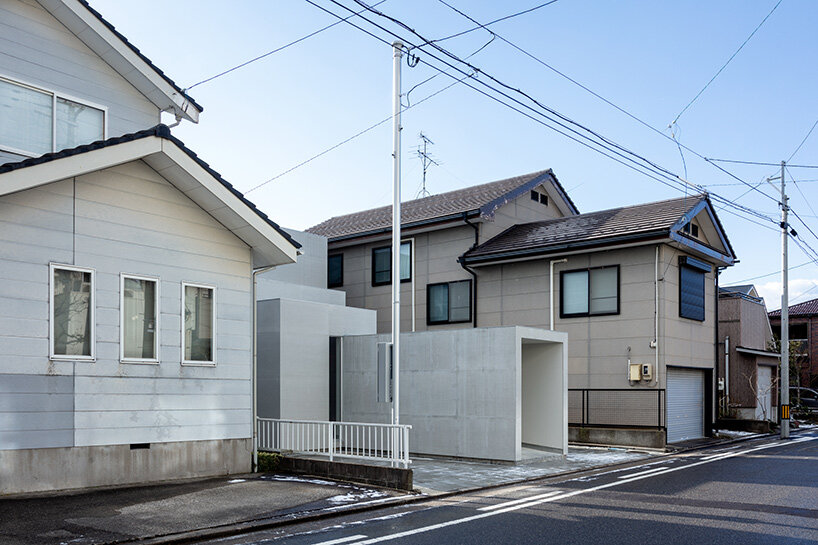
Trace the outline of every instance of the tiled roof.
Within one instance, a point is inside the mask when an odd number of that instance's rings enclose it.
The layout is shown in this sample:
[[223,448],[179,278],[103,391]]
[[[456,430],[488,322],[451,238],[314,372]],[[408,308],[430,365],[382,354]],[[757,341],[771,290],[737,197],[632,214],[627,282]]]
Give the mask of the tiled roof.
[[585,247],[618,242],[624,239],[649,238],[665,235],[685,214],[707,198],[703,195],[692,196],[595,212],[536,222],[515,225],[465,254],[464,259],[467,263],[528,254],[546,253],[573,247]]
[[[479,213],[485,216],[491,216],[498,207],[541,183],[551,181],[576,213],[576,208],[550,169],[461,189],[401,203],[401,224],[405,227],[420,222],[431,221],[465,213]],[[310,228],[306,231],[332,238],[363,235],[376,231],[391,231],[392,221],[392,205],[382,207],[331,218]]]
[[[789,316],[795,316],[818,315],[818,299],[813,299],[795,305],[789,306]],[[771,317],[781,317],[781,309],[767,313]]]
[[162,138],[174,143],[185,153],[219,182],[256,214],[272,227],[297,249],[302,246],[277,224],[273,221],[204,161],[197,156],[195,152],[186,147],[179,139],[171,135],[170,129],[165,124],[160,124],[152,128],[68,149],[13,163],[7,163],[0,165],[0,174],[41,164],[56,160],[81,154],[123,143],[153,136]]
[[145,62],[164,80],[169,84],[197,109],[200,113],[204,108],[200,105],[172,80],[136,47],[96,10],[90,6],[87,0],[77,0],[82,5],[115,35],[130,49]]

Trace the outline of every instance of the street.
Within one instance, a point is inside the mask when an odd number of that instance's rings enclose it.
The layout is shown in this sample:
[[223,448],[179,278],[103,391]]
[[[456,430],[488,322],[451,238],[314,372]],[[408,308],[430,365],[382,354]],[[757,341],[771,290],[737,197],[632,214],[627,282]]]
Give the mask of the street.
[[818,543],[818,433],[796,435],[789,441],[769,439],[680,455],[622,469],[606,470],[569,479],[500,488],[473,494],[457,495],[412,506],[381,510],[236,538],[220,539],[219,543],[253,545],[273,542],[294,545],[310,544],[317,545],[394,543],[398,544],[515,543],[654,543],[785,544]]

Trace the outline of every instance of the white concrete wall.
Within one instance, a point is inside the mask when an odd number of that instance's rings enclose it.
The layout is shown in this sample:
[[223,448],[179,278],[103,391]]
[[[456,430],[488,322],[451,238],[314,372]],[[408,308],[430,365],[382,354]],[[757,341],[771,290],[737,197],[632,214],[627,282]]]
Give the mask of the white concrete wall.
[[[563,343],[567,341],[565,334],[529,328],[506,327],[411,333],[401,334],[400,395],[401,423],[414,426],[409,436],[411,452],[450,456],[511,461],[520,460],[522,436],[522,344],[526,338],[536,342]],[[345,421],[372,422],[389,422],[391,405],[377,402],[377,367],[376,350],[377,336],[344,338],[344,381],[343,408]],[[543,439],[545,446],[567,444],[567,414],[543,414],[544,418],[555,418],[553,425],[543,426],[542,432],[565,428],[561,433]],[[563,377],[554,384],[564,385],[565,365],[564,350],[530,355],[532,362],[540,357]],[[533,398],[540,393],[547,398],[553,391],[543,392],[529,391]],[[559,402],[566,402],[564,386]],[[541,404],[543,410],[550,410],[552,404]]]
[[[0,5],[0,75],[57,93],[103,106],[108,108],[107,135],[114,136],[137,131],[157,124],[160,120],[159,109],[153,104],[34,0],[1,0]],[[0,146],[0,163],[23,159],[20,155],[4,152]]]
[[[0,449],[16,449],[236,439],[251,438],[252,403],[251,330],[251,254],[246,245],[140,160],[124,165],[38,188],[0,197],[0,393]],[[96,269],[96,361],[49,361],[49,261]],[[120,276],[122,272],[160,277],[160,364],[154,365],[119,363]],[[181,284],[184,280],[216,286],[216,365],[212,367],[181,366]]]

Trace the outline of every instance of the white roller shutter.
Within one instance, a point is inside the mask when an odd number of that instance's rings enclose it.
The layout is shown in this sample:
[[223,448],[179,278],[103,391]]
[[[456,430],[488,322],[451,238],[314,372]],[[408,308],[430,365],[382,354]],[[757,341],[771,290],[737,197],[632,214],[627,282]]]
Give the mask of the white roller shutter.
[[672,443],[692,439],[704,437],[704,372],[699,370],[668,367],[667,372],[667,387],[666,392],[667,402],[667,442]]
[[777,415],[772,412],[772,368],[767,366],[757,366],[756,413],[756,420],[773,420]]

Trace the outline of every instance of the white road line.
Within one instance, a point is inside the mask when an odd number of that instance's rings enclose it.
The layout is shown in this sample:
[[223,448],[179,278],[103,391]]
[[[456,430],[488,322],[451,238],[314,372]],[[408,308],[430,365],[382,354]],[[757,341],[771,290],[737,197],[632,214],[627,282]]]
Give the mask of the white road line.
[[632,474],[620,476],[619,475],[618,479],[625,479],[649,474],[654,472],[663,470],[668,468],[666,467],[659,467],[655,468]]
[[367,537],[366,535],[352,535],[354,536],[349,536],[342,538],[326,541],[320,542],[312,545],[336,545],[340,544],[345,543]]
[[562,493],[560,490],[550,491],[550,492],[535,496],[510,501],[494,505],[484,507],[477,509],[480,511],[489,511],[523,503],[529,502],[533,500],[540,499],[548,497]]
[[[587,489],[578,490],[537,500],[530,497],[528,502],[519,504],[437,524],[373,538],[357,542],[353,545],[370,545],[414,535],[489,517],[524,509],[543,504],[628,483],[702,465],[716,461],[756,451],[788,445],[795,441],[780,441],[771,444],[731,453],[716,459],[700,461],[682,466],[676,467],[615,481]],[[818,436],[798,440],[798,442],[817,440]]]

